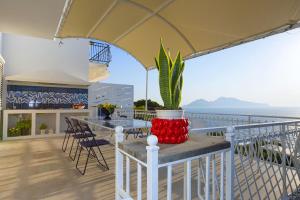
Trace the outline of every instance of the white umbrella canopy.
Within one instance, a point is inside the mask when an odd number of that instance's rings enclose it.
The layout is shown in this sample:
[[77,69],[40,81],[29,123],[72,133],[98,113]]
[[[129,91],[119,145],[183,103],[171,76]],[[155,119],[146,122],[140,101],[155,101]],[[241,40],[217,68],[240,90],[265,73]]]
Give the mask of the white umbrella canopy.
[[189,58],[201,55],[277,33],[285,31],[298,26],[300,18],[300,1],[296,0],[249,0],[245,1],[237,0],[128,0],[67,0],[55,37],[61,38],[74,37],[92,38],[108,42],[117,46],[125,50],[131,54],[147,68],[154,67],[154,58],[158,53],[160,39],[162,38],[165,45],[174,57],[179,49],[185,58]]
[[52,39],[55,33],[60,17],[62,13],[65,2],[65,0],[0,0],[0,32],[4,32],[9,33],[25,35],[37,37],[48,38]]

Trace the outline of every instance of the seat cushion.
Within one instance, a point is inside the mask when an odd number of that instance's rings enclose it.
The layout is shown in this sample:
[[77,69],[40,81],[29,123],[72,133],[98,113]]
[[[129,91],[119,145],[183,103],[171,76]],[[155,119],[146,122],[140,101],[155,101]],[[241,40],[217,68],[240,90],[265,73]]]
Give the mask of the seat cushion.
[[95,139],[97,140],[82,141],[80,142],[81,146],[88,148],[86,147],[92,147],[105,145],[110,144],[110,142],[106,140],[102,139]]
[[90,137],[95,137],[96,135],[92,133],[86,133],[84,134],[80,133],[72,136],[76,139],[78,139]]

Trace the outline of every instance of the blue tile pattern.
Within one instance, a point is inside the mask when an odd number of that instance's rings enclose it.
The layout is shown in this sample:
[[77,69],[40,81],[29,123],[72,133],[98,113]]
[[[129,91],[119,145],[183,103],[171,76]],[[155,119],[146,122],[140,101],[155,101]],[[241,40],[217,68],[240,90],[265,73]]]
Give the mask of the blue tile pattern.
[[43,108],[71,108],[74,103],[78,103],[83,102],[87,109],[88,103],[88,89],[76,88],[63,88],[53,87],[33,86],[11,85],[7,85],[7,95],[6,100],[7,108],[13,108],[14,105],[18,109],[25,109],[30,108],[29,103],[33,101],[39,102],[33,106]]

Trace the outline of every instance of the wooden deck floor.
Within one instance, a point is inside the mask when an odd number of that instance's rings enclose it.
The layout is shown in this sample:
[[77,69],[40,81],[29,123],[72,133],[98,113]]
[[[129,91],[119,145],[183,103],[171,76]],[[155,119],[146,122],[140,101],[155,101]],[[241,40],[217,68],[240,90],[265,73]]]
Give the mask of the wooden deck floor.
[[[61,146],[62,138],[50,138],[46,139],[25,140],[0,142],[0,199],[3,200],[19,199],[24,200],[44,199],[85,200],[92,200],[96,199],[103,200],[114,200],[114,150],[113,146],[107,146],[102,148],[104,154],[108,162],[110,169],[109,171],[102,171],[96,164],[94,160],[90,162],[85,176],[79,174],[75,168],[75,163],[68,158],[67,154],[61,151]],[[173,199],[178,200],[183,198],[183,169],[181,165],[174,169],[173,178]],[[160,183],[159,187],[160,195],[160,199],[166,199],[166,172],[163,168],[159,173],[160,177]],[[136,177],[136,168],[132,162],[131,182],[132,194],[135,197]],[[258,186],[262,199],[267,199],[266,188],[261,181]],[[196,179],[192,178],[192,193],[193,199],[196,199]],[[243,192],[245,192],[245,199],[249,199],[245,181],[243,181]],[[252,182],[251,186],[256,193],[251,195],[257,196],[256,186]],[[146,187],[145,183],[146,179],[144,175],[143,180],[143,191],[145,192]],[[197,178],[195,169],[193,167],[192,176]],[[272,184],[268,182],[267,187],[271,190]],[[279,197],[271,192],[270,197]],[[249,173],[251,169],[246,169]],[[235,187],[236,192],[239,187]],[[240,199],[237,194],[236,199]],[[256,177],[259,178],[259,172]],[[243,174],[240,179],[243,180]],[[143,199],[146,199],[144,194]]]

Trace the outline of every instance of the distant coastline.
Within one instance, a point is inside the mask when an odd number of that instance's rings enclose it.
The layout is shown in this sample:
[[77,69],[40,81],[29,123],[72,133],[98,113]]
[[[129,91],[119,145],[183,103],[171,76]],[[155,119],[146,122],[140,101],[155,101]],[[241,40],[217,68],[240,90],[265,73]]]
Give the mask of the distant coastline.
[[198,113],[206,113],[225,114],[236,114],[255,115],[281,116],[292,117],[300,117],[300,107],[275,107],[269,106],[271,107],[251,108],[185,108],[183,109],[187,112]]
[[259,103],[241,100],[236,98],[226,97],[221,97],[213,101],[208,101],[203,99],[199,99],[192,102],[188,104],[183,106],[183,108],[188,109],[209,108],[267,108],[271,107],[267,104],[265,103]]

